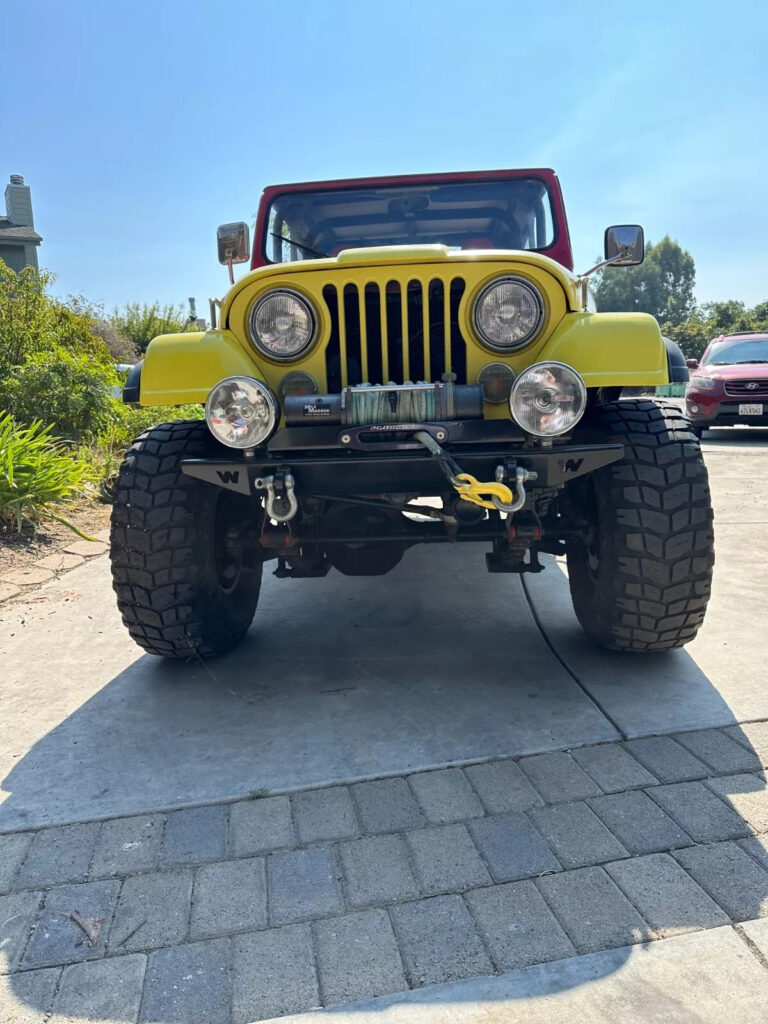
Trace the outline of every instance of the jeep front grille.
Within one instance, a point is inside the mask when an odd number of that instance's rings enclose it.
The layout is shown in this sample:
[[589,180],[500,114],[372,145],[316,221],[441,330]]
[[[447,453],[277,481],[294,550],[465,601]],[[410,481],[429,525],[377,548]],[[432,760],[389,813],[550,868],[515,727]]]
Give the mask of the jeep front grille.
[[328,392],[339,393],[342,387],[367,382],[372,384],[403,383],[410,381],[438,382],[447,373],[455,374],[455,383],[466,384],[466,343],[461,334],[458,317],[459,305],[466,286],[465,281],[459,277],[444,281],[437,278],[429,280],[389,281],[384,288],[375,283],[357,284],[347,283],[343,289],[328,283],[322,290],[330,318],[331,331],[325,355]]
[[727,395],[747,399],[763,398],[768,397],[768,379],[761,380],[748,379],[744,380],[729,380],[724,382],[724,390]]

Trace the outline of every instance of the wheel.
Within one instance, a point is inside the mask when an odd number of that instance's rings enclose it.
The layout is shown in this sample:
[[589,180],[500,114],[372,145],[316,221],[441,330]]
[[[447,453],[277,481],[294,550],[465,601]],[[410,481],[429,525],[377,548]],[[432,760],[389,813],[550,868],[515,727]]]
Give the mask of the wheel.
[[587,521],[586,539],[567,546],[567,563],[574,610],[585,632],[604,648],[629,651],[663,651],[682,646],[694,638],[704,618],[710,592],[714,560],[712,511],[707,472],[699,444],[679,409],[671,404],[638,398],[595,407],[590,422],[606,439],[625,443],[625,455],[621,460],[573,483],[576,512]]
[[698,426],[691,425],[691,431],[697,439],[701,440],[705,428]]
[[208,457],[220,450],[204,422],[176,422],[155,426],[141,434],[128,450],[117,479],[111,523],[111,557],[113,584],[123,621],[133,639],[149,653],[170,658],[213,657],[235,646],[248,630],[257,605],[263,564],[241,543],[243,529],[262,513],[248,498],[181,474],[181,459]]

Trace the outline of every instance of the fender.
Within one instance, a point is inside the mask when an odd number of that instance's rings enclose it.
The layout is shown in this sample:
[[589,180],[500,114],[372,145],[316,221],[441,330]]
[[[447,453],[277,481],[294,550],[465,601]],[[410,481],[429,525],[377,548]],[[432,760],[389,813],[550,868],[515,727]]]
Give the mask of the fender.
[[638,313],[599,313],[582,312],[566,314],[546,343],[536,355],[536,361],[555,360],[568,364],[580,373],[587,387],[644,386],[664,385],[670,381],[666,347],[657,322],[651,315]]
[[[209,330],[205,332],[189,332],[157,336],[149,345],[139,373],[140,388],[133,386],[129,392],[133,396],[138,389],[138,400],[142,406],[165,406],[204,403],[210,390],[219,380],[232,375],[242,375],[265,380],[263,372],[230,332],[225,330]],[[124,401],[137,401],[132,397],[126,397],[126,393],[134,382],[135,367],[124,390]]]

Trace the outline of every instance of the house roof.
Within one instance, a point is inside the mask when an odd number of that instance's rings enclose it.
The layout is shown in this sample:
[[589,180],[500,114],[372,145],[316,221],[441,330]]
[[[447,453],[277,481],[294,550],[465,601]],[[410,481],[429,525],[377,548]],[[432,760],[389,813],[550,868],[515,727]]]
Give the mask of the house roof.
[[38,244],[42,241],[42,237],[32,228],[28,226],[24,226],[12,225],[10,221],[7,217],[0,217],[0,242],[6,240],[10,241],[31,242]]

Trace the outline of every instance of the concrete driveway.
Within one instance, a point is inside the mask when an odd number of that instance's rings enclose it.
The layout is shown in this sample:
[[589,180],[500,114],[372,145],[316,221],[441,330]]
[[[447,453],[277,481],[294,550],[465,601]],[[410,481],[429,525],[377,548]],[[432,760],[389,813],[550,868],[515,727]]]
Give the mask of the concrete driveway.
[[[323,581],[266,581],[252,632],[239,650],[210,664],[167,664],[141,653],[126,637],[114,607],[105,557],[96,559],[0,610],[0,775],[3,779],[0,825],[7,853],[10,921],[23,921],[22,934],[0,948],[17,951],[7,995],[38,1020],[51,1009],[99,1019],[198,1021],[200,993],[180,999],[174,979],[204,975],[211,1003],[203,1019],[244,1021],[415,988],[424,1021],[442,1019],[446,1000],[481,1006],[480,981],[464,993],[421,988],[568,958],[609,957],[582,969],[550,967],[538,980],[496,982],[490,1004],[579,987],[588,975],[619,979],[631,944],[698,928],[720,925],[706,940],[688,937],[680,956],[729,963],[744,988],[743,1021],[755,978],[752,953],[766,937],[733,936],[732,923],[760,917],[768,891],[756,846],[742,853],[761,875],[745,877],[753,896],[739,907],[713,892],[712,875],[737,869],[700,864],[693,852],[709,842],[747,843],[768,829],[761,810],[764,789],[761,721],[768,719],[762,638],[768,582],[768,523],[763,498],[767,443],[757,431],[719,431],[704,441],[716,506],[717,568],[706,628],[692,646],[668,656],[630,657],[599,653],[582,637],[572,613],[563,566],[551,558],[546,573],[524,580],[486,574],[480,549],[410,551],[397,571],[378,581],[331,576]],[[44,939],[52,893],[85,917],[105,918],[112,929],[93,964],[60,952],[72,936]],[[645,848],[627,837],[629,810],[611,810],[605,800],[655,788],[649,799],[686,838]],[[554,916],[538,959],[510,956],[500,901],[511,899],[510,883],[529,920]],[[578,890],[593,886],[591,907],[622,892],[628,903],[606,911],[627,921],[595,946],[579,934]],[[177,931],[131,944],[139,906],[175,899],[165,910],[184,919]],[[686,803],[708,800],[702,787],[742,822],[710,832],[684,819]],[[650,879],[668,873],[679,904],[649,910],[640,874],[652,868]],[[263,891],[264,909],[222,927],[209,918],[229,919],[233,892]],[[593,816],[605,833],[602,854],[576,855],[573,845]],[[686,750],[701,767],[691,775],[665,776],[663,750]],[[131,998],[117,1005],[89,1001],[112,973]],[[443,935],[454,967],[434,965],[423,949],[429,933]],[[514,853],[527,867],[507,866],[522,834],[534,851]],[[379,890],[405,856],[391,896]],[[351,955],[370,945],[379,968]],[[150,850],[149,860],[133,864],[128,849]],[[630,775],[613,787],[607,764]],[[676,734],[670,748],[642,738]],[[342,979],[333,962],[350,959],[354,965]],[[574,884],[531,880],[553,872]],[[637,875],[611,865],[638,860]],[[447,877],[436,881],[433,868],[447,860]],[[399,995],[404,1021],[415,1008]],[[117,861],[106,848],[119,840]],[[682,911],[686,897],[699,909]]]

